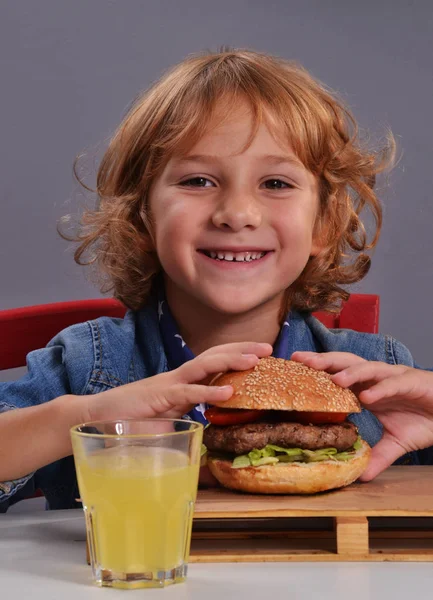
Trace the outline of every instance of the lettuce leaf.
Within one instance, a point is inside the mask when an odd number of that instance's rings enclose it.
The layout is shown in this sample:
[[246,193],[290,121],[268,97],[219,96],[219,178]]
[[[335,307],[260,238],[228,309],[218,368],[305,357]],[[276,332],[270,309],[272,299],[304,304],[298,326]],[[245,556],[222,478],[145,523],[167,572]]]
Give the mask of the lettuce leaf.
[[347,461],[351,459],[362,446],[361,438],[359,436],[351,450],[340,452],[335,448],[326,448],[313,451],[299,448],[285,448],[270,444],[261,449],[254,449],[247,454],[238,456],[233,461],[232,468],[244,468],[252,466],[256,467],[264,465],[292,462],[302,462],[306,463],[326,461],[326,460]]
[[356,451],[361,449],[362,445],[362,440],[360,436],[359,435],[356,441],[353,446],[353,447]]

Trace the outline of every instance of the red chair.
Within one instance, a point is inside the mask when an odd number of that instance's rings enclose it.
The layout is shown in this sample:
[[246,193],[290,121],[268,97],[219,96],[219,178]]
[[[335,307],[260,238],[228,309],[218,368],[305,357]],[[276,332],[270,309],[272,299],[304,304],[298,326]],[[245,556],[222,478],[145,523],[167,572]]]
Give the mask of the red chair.
[[[31,351],[43,347],[60,331],[70,325],[103,316],[118,317],[123,317],[126,309],[120,302],[114,299],[100,299],[82,300],[34,306],[0,311],[0,371],[12,368],[26,366],[26,355]],[[320,311],[313,314],[329,328],[345,328],[352,329],[362,332],[377,333],[379,322],[379,296],[375,295],[352,294],[338,315]]]
[[320,312],[313,313],[326,327],[331,328],[351,329],[356,331],[368,333],[378,333],[379,329],[379,319],[380,299],[378,295],[366,294],[352,294],[347,302],[343,303],[342,311],[337,314],[318,311]]
[[26,366],[26,356],[30,351],[44,347],[58,332],[71,325],[104,316],[115,317],[123,317],[126,309],[121,303],[114,299],[101,298],[48,304],[0,311],[0,371],[12,368]]

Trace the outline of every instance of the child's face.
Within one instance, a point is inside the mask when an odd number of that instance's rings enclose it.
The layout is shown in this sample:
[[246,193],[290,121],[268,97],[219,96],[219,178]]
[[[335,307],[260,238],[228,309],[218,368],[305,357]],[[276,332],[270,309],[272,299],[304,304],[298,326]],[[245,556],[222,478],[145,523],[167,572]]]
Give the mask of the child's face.
[[251,115],[246,105],[212,127],[186,155],[173,157],[152,187],[149,200],[155,227],[156,249],[166,277],[167,288],[171,298],[181,295],[226,315],[238,315],[276,301],[301,273],[311,255],[317,251],[312,237],[318,209],[318,194],[316,179],[298,160],[289,146],[275,140],[263,123],[249,148],[240,153],[250,136],[252,124]]

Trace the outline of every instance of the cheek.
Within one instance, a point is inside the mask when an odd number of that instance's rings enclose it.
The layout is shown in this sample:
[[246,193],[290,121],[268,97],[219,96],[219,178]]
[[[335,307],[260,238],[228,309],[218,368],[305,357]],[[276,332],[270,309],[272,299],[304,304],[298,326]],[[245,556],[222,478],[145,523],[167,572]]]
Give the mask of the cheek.
[[182,251],[182,247],[186,249],[189,242],[193,242],[199,227],[197,211],[191,210],[186,203],[179,200],[174,200],[170,202],[166,201],[160,203],[153,213],[155,225],[155,232],[157,251],[159,255],[166,255],[170,254],[172,249],[176,248],[176,252]]
[[300,245],[312,243],[315,219],[313,214],[298,213],[294,211],[289,214],[280,214],[279,219],[274,221],[274,227],[277,232],[282,245],[293,249],[300,248]]

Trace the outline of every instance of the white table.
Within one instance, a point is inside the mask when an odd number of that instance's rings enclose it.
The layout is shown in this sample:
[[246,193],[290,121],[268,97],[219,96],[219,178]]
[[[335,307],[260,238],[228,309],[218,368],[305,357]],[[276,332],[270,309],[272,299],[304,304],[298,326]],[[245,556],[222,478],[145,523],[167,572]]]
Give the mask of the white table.
[[90,569],[85,562],[85,528],[81,510],[11,513],[0,516],[0,596],[6,599],[54,600],[125,599],[144,598],[148,600],[252,600],[288,599],[299,600],[409,600],[431,598],[433,584],[433,563],[288,563],[254,564],[194,564],[190,566],[187,582],[162,589],[149,589],[128,591],[99,588],[92,585]]

